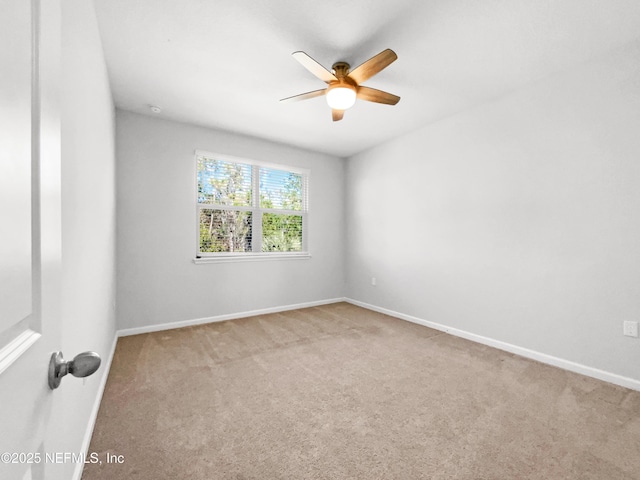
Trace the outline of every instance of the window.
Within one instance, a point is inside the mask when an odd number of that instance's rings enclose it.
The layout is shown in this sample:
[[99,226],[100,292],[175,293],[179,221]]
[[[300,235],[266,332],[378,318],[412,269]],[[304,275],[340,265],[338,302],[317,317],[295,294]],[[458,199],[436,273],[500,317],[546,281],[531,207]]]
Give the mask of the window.
[[308,205],[307,196],[309,171],[296,168],[265,163],[197,151],[196,155],[197,167],[197,193],[198,241],[197,258],[212,257],[225,258],[291,256],[307,256],[307,237],[306,233]]

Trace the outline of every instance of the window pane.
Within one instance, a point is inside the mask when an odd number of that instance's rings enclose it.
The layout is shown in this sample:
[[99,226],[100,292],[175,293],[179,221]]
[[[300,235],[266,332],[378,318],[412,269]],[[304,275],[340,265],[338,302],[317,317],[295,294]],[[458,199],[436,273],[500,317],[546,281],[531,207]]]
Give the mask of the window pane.
[[222,210],[206,209],[200,209],[200,252],[252,252],[252,213],[245,211]]
[[251,189],[252,185],[252,170],[251,165],[229,162],[198,156],[198,202],[202,203],[232,206],[252,206],[252,201]]
[[298,215],[289,215],[268,213],[264,213],[262,225],[263,234],[262,243],[262,251],[269,252],[297,252],[302,251],[302,216]]
[[260,208],[268,208],[290,210],[295,210],[299,211],[303,209],[303,176],[300,174],[268,168],[260,167]]

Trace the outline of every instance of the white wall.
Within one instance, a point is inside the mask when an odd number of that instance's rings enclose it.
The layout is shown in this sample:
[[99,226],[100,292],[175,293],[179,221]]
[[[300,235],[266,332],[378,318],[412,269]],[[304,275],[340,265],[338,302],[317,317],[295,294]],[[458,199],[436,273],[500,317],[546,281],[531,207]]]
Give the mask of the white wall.
[[[343,198],[344,167],[343,160],[245,136],[178,123],[117,110],[117,200],[118,204],[117,267],[117,305],[119,328],[123,329],[198,319],[342,297],[344,289],[343,261],[344,257]],[[310,169],[309,245],[312,258],[304,260],[275,260],[197,265],[193,263],[196,241],[195,206],[195,153],[196,149]]]
[[[110,355],[115,335],[115,114],[92,0],[63,0],[62,5],[62,86],[61,98],[62,152],[62,282],[61,286],[62,340],[60,347],[66,359],[69,360],[82,351],[95,350],[106,360]],[[56,437],[56,447],[61,451],[77,453],[83,451],[82,445],[96,399],[100,393],[100,384],[107,372],[105,364],[96,374],[83,380],[68,376],[54,393],[54,413],[48,434]],[[83,468],[81,464],[64,464],[67,473],[61,474],[60,478],[72,478],[72,471]]]
[[[472,110],[457,115],[350,158],[347,163],[347,296],[356,300],[627,377],[640,381],[640,340],[622,336],[622,320],[640,320],[640,71],[638,67],[640,45],[635,43],[589,63]],[[377,277],[377,287],[371,286],[371,276]]]

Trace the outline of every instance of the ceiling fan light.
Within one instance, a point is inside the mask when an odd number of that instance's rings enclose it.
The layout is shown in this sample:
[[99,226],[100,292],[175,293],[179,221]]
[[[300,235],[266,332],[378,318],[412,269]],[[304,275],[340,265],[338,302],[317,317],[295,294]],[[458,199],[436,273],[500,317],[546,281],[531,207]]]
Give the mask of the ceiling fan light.
[[328,104],[332,109],[339,110],[345,110],[353,106],[356,100],[356,92],[354,88],[349,86],[340,86],[329,89],[325,96]]

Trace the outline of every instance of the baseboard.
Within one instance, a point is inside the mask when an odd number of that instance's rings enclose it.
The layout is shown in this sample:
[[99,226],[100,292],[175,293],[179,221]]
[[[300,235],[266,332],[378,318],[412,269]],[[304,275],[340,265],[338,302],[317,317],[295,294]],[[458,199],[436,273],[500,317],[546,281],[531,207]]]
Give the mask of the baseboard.
[[222,315],[187,320],[146,326],[130,328],[118,330],[117,336],[121,337],[140,334],[180,328],[184,327],[217,322],[253,316],[311,307],[346,301],[346,298],[336,298],[310,302],[254,310]]
[[[95,424],[100,406],[113,359],[118,338],[117,333],[114,337],[110,351],[105,361],[102,366],[102,376],[90,415],[80,451],[86,455],[88,455],[88,451],[92,437]],[[81,480],[84,467],[84,462],[78,462],[72,477],[72,480]]]
[[492,347],[527,358],[570,371],[635,390],[640,391],[640,380],[634,379],[598,369],[515,345],[454,328],[441,324],[373,305],[345,297],[344,301],[361,307],[434,329]]

